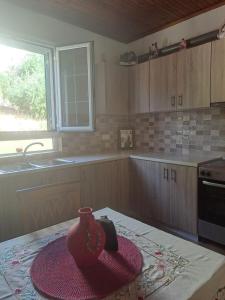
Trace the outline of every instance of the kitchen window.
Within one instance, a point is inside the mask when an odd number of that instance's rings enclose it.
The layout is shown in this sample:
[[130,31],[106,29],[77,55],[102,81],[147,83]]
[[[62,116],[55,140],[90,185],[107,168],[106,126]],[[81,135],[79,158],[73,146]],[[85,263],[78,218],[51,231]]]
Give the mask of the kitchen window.
[[25,43],[17,43],[13,42],[2,43],[0,42],[0,146],[4,145],[4,149],[0,154],[1,156],[5,150],[6,155],[13,152],[13,143],[9,142],[9,149],[7,150],[6,143],[7,139],[13,141],[30,139],[30,142],[48,138],[47,148],[42,150],[50,150],[52,144],[52,150],[60,144],[53,141],[56,132],[65,131],[93,131],[93,96],[92,75],[93,77],[92,60],[93,45],[91,42],[70,46],[55,48],[43,47]]

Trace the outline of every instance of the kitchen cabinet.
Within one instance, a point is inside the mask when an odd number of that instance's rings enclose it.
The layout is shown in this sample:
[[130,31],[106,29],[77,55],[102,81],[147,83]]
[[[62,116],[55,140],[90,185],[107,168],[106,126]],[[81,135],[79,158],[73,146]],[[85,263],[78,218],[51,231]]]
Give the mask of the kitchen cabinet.
[[211,43],[207,43],[202,45],[187,49],[162,57],[150,61],[150,112],[170,111],[183,110],[189,109],[204,108],[210,107],[210,85],[211,51]]
[[152,203],[156,203],[156,199],[155,199],[157,187],[154,178],[154,167],[157,165],[150,161],[148,161],[135,159],[131,159],[130,162],[130,206],[133,213],[135,217],[141,217],[145,219],[150,217],[154,217],[154,213],[155,207]]
[[197,168],[175,165],[168,166],[170,173],[170,185],[171,219],[171,225],[181,230],[191,233],[195,235],[197,234],[197,181]]
[[176,110],[176,96],[177,64],[177,52],[166,56],[154,59],[150,61],[150,111],[152,112],[167,111],[171,111]]
[[225,102],[225,39],[220,39],[222,40],[214,41],[212,43],[212,52],[211,71],[211,103],[224,102]]
[[128,114],[128,68],[124,67],[112,63],[104,62],[95,65],[95,89],[96,111],[97,114],[107,114],[124,115]]
[[17,190],[17,197],[19,201],[19,206],[18,208],[20,216],[21,231],[22,235],[28,233],[60,223],[67,220],[72,219],[78,216],[78,210],[80,207],[80,183],[76,182],[67,183],[44,185],[27,189]]
[[81,169],[81,206],[90,206],[95,210],[103,208],[107,206],[118,211],[123,212],[129,214],[129,164],[128,159],[122,159],[124,160],[119,160],[90,165],[82,166]]
[[143,218],[144,221],[150,221],[154,220],[167,226],[196,235],[197,233],[197,169],[193,167],[175,165],[145,160],[131,159],[131,166],[132,170],[131,175],[131,203],[133,211],[136,212],[137,217]]
[[202,45],[181,51],[177,53],[177,109],[180,110],[186,109],[205,108],[210,107],[210,83],[211,61],[211,43],[207,43]]
[[133,114],[140,113],[146,113],[150,111],[150,96],[149,92],[150,80],[150,72],[149,74],[150,68],[150,63],[151,62],[147,61],[146,62],[130,67],[129,68],[129,74],[128,72],[129,78],[129,113]]
[[39,229],[73,218],[77,215],[77,210],[80,206],[80,167],[66,167],[61,169],[47,169],[36,172],[31,172],[17,173],[6,176],[2,175],[0,179],[1,195],[0,199],[1,207],[0,213],[1,217],[0,236],[0,241],[8,239]]

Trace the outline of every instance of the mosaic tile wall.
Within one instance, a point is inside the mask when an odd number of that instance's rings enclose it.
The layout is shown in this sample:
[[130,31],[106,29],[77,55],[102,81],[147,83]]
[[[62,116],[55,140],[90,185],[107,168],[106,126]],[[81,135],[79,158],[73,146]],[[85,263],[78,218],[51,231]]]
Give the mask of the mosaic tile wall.
[[129,125],[128,120],[128,116],[96,115],[96,129],[94,132],[76,133],[63,133],[62,138],[62,149],[64,153],[83,154],[88,153],[92,153],[109,152],[118,151],[118,147],[119,143],[118,138],[118,133],[119,129],[123,128],[127,128]]
[[136,148],[139,150],[149,151],[180,152],[187,155],[192,150],[198,150],[206,152],[225,152],[225,108],[210,108],[210,109],[194,111],[148,114],[142,114],[130,117],[130,124],[135,128],[136,136]]

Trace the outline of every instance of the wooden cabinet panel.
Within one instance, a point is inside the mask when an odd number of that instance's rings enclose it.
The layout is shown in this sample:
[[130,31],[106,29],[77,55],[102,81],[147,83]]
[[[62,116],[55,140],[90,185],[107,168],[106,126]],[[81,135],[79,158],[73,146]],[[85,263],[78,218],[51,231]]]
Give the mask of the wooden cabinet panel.
[[192,234],[197,234],[197,169],[192,167],[188,167],[175,165],[172,165],[170,169],[170,181],[171,213],[171,225],[178,229],[183,230]]
[[167,111],[176,110],[176,73],[177,53],[155,59],[150,61],[150,112]]
[[131,182],[130,186],[132,210],[136,213],[136,216],[143,219],[143,221],[150,222],[154,220],[168,226],[193,234],[197,234],[197,169],[192,167],[180,166],[171,164],[167,164],[145,160],[131,159]]
[[95,83],[95,90],[96,114],[112,114],[121,115],[128,114],[128,68],[124,67],[111,63],[101,62],[103,63],[96,64],[95,69],[95,74],[96,78]]
[[151,62],[150,63],[150,111],[153,112],[161,111],[165,109],[166,111],[168,108],[168,99],[165,99],[161,97],[161,90],[162,86],[161,77],[161,68],[162,62],[160,58],[149,61]]
[[211,43],[207,43],[190,49],[183,50],[177,53],[177,110],[210,107],[210,74],[211,52]]
[[153,163],[150,161],[141,160],[135,159],[131,159],[130,163],[131,165],[131,186],[130,184],[131,190],[130,196],[131,198],[131,209],[133,212],[134,216],[138,217],[142,217],[146,219],[153,217],[154,212],[153,205],[151,205],[151,202],[154,202],[156,183],[153,179]]
[[129,113],[132,114],[136,114],[138,111],[138,65],[134,65],[129,68],[128,75],[128,80],[129,94],[128,92],[129,100]]
[[145,113],[149,112],[150,106],[149,108],[150,103],[149,102],[150,98],[149,89],[149,79],[150,75],[149,71],[150,65],[149,61],[139,64],[136,65],[129,68],[129,111],[131,114],[140,113]]
[[171,225],[171,209],[170,188],[170,166],[167,164],[161,163],[157,163],[158,165],[158,173],[154,173],[156,174],[154,175],[158,177],[157,196],[157,212],[155,215],[157,220],[167,225]]
[[224,39],[212,42],[212,52],[211,71],[211,103],[221,102],[225,102],[225,39]]
[[95,110],[97,114],[103,114],[107,113],[106,100],[107,95],[106,94],[106,64],[104,63],[99,63],[95,65],[95,91],[94,95],[95,101]]
[[[61,211],[59,219],[58,218],[56,209],[60,206],[60,198],[62,201],[62,207],[64,202],[68,200],[72,204],[72,199],[79,187],[75,184],[80,181],[80,168],[76,166],[74,167],[68,167],[57,169],[47,169],[39,172],[25,173],[19,173],[4,177],[3,175],[0,181],[1,193],[0,201],[2,205],[0,212],[1,219],[0,234],[0,240],[6,240],[20,235],[31,230],[36,230],[36,228],[41,228],[48,217],[47,214],[50,213],[50,222],[60,222],[61,218],[65,219],[70,218],[70,213],[76,214],[77,207],[75,207],[70,211],[69,211],[72,206],[68,205],[68,212],[64,207]],[[44,201],[46,209],[43,214],[43,219],[40,218],[40,225],[38,222],[36,216],[41,212],[41,208],[35,211],[36,207],[43,204]],[[23,218],[21,218],[22,208],[27,212],[27,224],[24,225]],[[56,201],[56,207],[54,207],[54,193],[56,197],[58,192],[58,197]],[[78,193],[74,202],[78,203],[77,198],[79,201]],[[27,194],[20,192],[22,190],[27,190]],[[74,182],[74,186],[69,184],[67,187],[67,183],[71,183]],[[34,203],[33,195],[37,201]],[[40,199],[36,196],[37,194],[40,195]],[[33,216],[36,221],[32,221]],[[25,196],[29,194],[29,197]],[[24,196],[27,199],[23,199]],[[59,191],[57,188],[58,185]]]
[[24,234],[32,232],[73,218],[77,216],[77,212],[80,207],[80,183],[74,182],[55,185],[46,185],[23,190],[17,190],[17,199],[19,213],[20,219],[19,217],[20,234]]
[[125,160],[121,160],[85,166],[81,168],[82,179],[81,196],[81,206],[91,206],[95,210],[103,208],[108,206],[113,209],[123,212],[129,211],[129,170],[128,159],[123,159]]

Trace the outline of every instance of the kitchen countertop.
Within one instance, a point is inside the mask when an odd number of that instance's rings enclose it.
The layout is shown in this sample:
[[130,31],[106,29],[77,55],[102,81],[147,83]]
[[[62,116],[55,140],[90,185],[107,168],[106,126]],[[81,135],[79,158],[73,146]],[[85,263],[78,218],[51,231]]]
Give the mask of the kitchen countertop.
[[151,152],[145,153],[140,153],[132,154],[131,153],[130,158],[140,159],[154,161],[164,163],[168,163],[187,166],[193,167],[197,167],[201,164],[218,158],[222,156],[221,155],[209,154],[205,154],[195,151],[197,152],[191,152],[191,153],[187,155],[167,153],[149,153]]
[[134,159],[138,159],[154,161],[163,163],[167,163],[180,165],[192,167],[197,167],[201,164],[217,158],[221,157],[221,155],[209,154],[203,154],[200,152],[193,152],[188,155],[177,154],[148,152],[142,153],[134,151],[128,152],[121,152],[98,154],[81,155],[69,156],[65,156],[64,158],[69,160],[72,162],[60,165],[44,167],[32,169],[22,170],[11,172],[1,173],[1,166],[0,169],[0,176],[4,176],[21,173],[30,173],[44,171],[52,169],[59,169],[77,166],[80,166],[94,164],[105,162],[129,158]]

